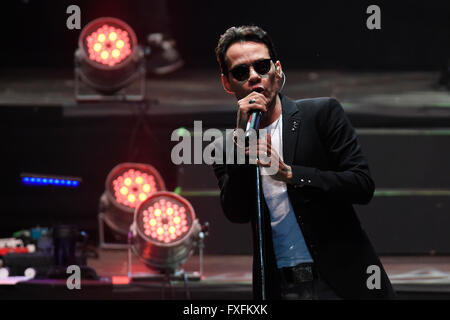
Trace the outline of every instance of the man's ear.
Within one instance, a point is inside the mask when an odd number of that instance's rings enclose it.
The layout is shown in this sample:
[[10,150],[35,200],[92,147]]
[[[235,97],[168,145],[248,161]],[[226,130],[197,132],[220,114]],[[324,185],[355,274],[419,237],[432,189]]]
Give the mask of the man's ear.
[[276,71],[276,75],[278,79],[282,79],[283,75],[282,67],[280,61],[278,61],[275,63]]
[[226,92],[232,94],[236,93],[235,92],[231,90],[231,86],[230,83],[227,78],[224,74],[221,74],[221,78],[223,87]]

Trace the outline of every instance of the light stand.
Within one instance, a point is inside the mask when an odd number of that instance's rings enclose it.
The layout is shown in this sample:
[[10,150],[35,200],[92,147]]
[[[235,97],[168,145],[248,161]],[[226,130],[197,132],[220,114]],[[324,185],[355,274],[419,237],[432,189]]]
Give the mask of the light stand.
[[209,224],[205,223],[201,228],[201,230],[198,235],[198,239],[196,245],[199,251],[199,271],[195,271],[190,273],[185,272],[183,269],[171,270],[167,269],[163,270],[159,273],[133,273],[132,252],[133,252],[142,260],[143,260],[133,248],[133,243],[134,239],[132,230],[128,233],[128,250],[127,273],[129,283],[143,281],[152,281],[162,283],[162,299],[164,297],[165,288],[167,284],[172,290],[172,297],[174,297],[172,282],[175,281],[183,281],[186,298],[190,300],[189,281],[199,281],[203,279],[203,260],[204,240],[208,233],[208,228]]
[[[96,102],[115,102],[119,101],[124,102],[133,102],[142,101],[145,99],[146,85],[146,74],[145,59],[141,59],[139,66],[135,73],[133,74],[121,84],[119,86],[125,88],[112,95],[107,95],[99,93],[92,89],[95,85],[83,72],[81,68],[79,59],[75,59],[75,81],[74,92],[76,100],[80,102],[87,102],[91,101]],[[130,93],[125,90],[133,86],[137,88],[136,92]]]

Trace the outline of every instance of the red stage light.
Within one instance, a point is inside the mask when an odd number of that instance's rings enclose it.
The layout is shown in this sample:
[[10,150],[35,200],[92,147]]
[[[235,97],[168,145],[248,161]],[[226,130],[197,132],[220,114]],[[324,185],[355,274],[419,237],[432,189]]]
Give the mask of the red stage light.
[[137,221],[140,229],[151,241],[155,241],[161,243],[170,243],[178,240],[184,237],[189,231],[195,218],[192,206],[183,198],[173,193],[167,192],[158,192],[140,205],[137,210]]
[[[145,89],[145,57],[143,48],[139,46],[135,32],[128,24],[121,20],[110,17],[102,17],[92,21],[85,26],[81,32],[78,41],[78,48],[75,54],[75,91],[77,100],[84,101],[94,100],[127,99],[134,101],[143,101]],[[131,87],[133,83],[139,84],[138,88],[128,92],[122,89]],[[93,95],[92,89],[98,92]]]
[[117,202],[129,207],[134,208],[147,199],[147,198],[158,190],[155,179],[155,177],[139,170],[129,169],[112,181],[114,190],[114,195]]
[[135,208],[149,197],[156,192],[165,190],[164,182],[159,173],[155,168],[149,165],[136,163],[124,163],[117,166],[111,171],[106,180],[106,190],[108,190],[111,198],[119,207],[129,212],[134,212]]
[[90,22],[81,32],[79,40],[79,46],[83,51],[89,62],[94,66],[100,68],[103,66],[109,68],[124,64],[129,60],[136,49],[138,45],[136,35],[130,26],[124,22],[118,19],[109,17],[103,17]]
[[154,240],[161,242],[168,243],[184,236],[188,230],[187,226],[189,222],[185,213],[181,213],[181,209],[185,208],[166,200],[163,197],[152,205],[148,206],[146,210],[143,211],[143,215],[141,216],[145,234]]
[[133,215],[136,208],[156,192],[166,190],[164,181],[159,173],[153,166],[140,163],[122,163],[113,168],[106,179],[105,186],[105,191],[100,201],[100,211],[103,215],[105,222],[113,229],[121,234],[126,235],[133,220]]
[[198,240],[199,233],[201,228],[191,204],[184,198],[172,192],[156,192],[144,201],[136,208],[132,230],[134,236],[136,240],[133,248],[144,261],[152,267],[159,269],[170,270],[175,270],[188,259]]
[[86,44],[89,55],[89,59],[105,65],[113,66],[122,61],[131,55],[131,40],[128,32],[112,25],[105,24],[89,34],[86,38]]

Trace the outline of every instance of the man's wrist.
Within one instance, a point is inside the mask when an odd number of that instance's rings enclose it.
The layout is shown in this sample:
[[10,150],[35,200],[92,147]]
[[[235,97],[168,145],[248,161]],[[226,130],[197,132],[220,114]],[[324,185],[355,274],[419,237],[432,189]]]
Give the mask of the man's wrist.
[[290,183],[292,180],[293,175],[291,166],[287,165],[286,166],[284,172],[285,178],[285,182]]

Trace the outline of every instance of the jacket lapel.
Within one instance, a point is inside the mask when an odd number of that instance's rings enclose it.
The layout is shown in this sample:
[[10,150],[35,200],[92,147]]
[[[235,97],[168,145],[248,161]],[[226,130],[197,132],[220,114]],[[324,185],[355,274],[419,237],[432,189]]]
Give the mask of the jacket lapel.
[[301,113],[295,102],[288,98],[280,94],[282,104],[283,126],[283,154],[284,162],[288,164],[292,164],[294,159],[296,147],[297,142],[300,131],[301,121]]

